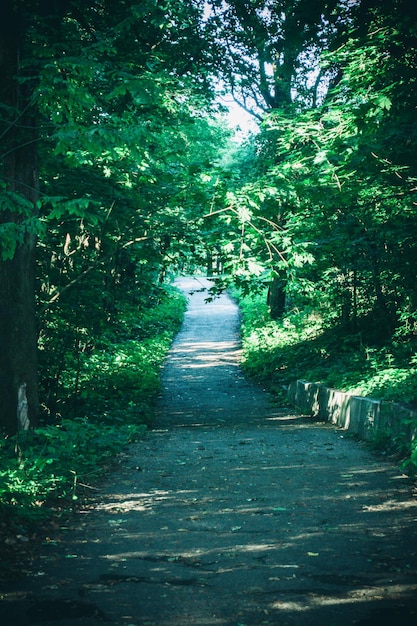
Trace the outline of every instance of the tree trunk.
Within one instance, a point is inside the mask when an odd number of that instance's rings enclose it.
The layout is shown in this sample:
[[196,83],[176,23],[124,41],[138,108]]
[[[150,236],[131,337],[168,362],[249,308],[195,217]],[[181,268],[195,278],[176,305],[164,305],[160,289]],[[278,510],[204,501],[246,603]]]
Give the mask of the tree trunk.
[[285,285],[283,279],[279,276],[275,274],[269,286],[268,291],[267,303],[269,307],[270,311],[271,318],[275,320],[280,319],[283,315],[285,311],[286,298],[285,289]]
[[25,429],[36,424],[38,416],[37,363],[37,335],[34,298],[33,242],[29,236],[26,242],[18,247],[13,260],[0,263],[0,398],[0,429],[9,434],[13,434],[19,429]]
[[0,213],[0,235],[3,239],[3,244],[0,248],[0,430],[8,434],[14,434],[20,429],[26,429],[36,424],[38,417],[37,356],[37,330],[35,304],[35,256],[36,236],[30,226],[30,218],[36,217],[36,203],[38,199],[38,183],[36,117],[31,102],[31,82],[19,82],[19,60],[24,30],[19,17],[13,10],[13,3],[7,2],[1,9],[0,40],[0,102],[6,107],[0,129],[2,137],[0,169],[0,191],[4,199]]

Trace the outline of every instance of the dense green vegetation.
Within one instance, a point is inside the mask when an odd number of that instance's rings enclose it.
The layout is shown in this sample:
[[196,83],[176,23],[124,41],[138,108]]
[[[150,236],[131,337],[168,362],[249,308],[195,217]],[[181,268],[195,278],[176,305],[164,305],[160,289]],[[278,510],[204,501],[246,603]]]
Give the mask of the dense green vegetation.
[[174,336],[182,322],[186,302],[184,297],[174,290],[160,288],[152,306],[141,311],[132,301],[122,309],[119,322],[109,327],[94,350],[84,352],[76,370],[71,362],[61,376],[61,384],[54,399],[54,405],[59,407],[60,417],[45,419],[43,425],[32,431],[23,431],[2,441],[0,464],[0,521],[27,529],[32,523],[49,517],[74,504],[78,497],[90,493],[97,481],[127,445],[143,434],[152,422],[156,402],[160,392],[160,368]]
[[[279,320],[272,320],[263,294],[254,296],[243,296],[238,292],[233,292],[239,301],[242,312],[243,368],[247,375],[253,378],[269,391],[280,406],[288,404],[288,384],[298,379],[310,381],[357,395],[372,397],[376,399],[395,402],[415,411],[417,407],[417,341],[403,341],[401,337],[394,337],[382,345],[378,342],[362,343],[360,332],[347,332],[345,328],[329,325],[314,312],[291,310]],[[399,455],[402,460],[403,468],[413,475],[417,472],[417,442],[410,444],[402,439],[394,440],[387,433],[383,436],[376,434],[374,440],[375,446]]]
[[[416,405],[417,269],[417,159],[417,10],[405,0],[313,0],[121,0],[4,1],[0,10],[0,288],[0,428],[3,435],[0,496],[8,510],[47,501],[49,494],[73,496],[82,479],[151,420],[159,367],[183,309],[166,286],[174,273],[204,270],[218,278],[212,295],[232,284],[256,299],[257,319],[249,315],[245,332],[247,369],[278,390],[293,378],[310,378],[334,386]],[[238,141],[226,124],[220,98],[228,93],[259,122],[259,132]],[[73,451],[78,468],[65,461],[65,441]]]
[[271,318],[263,296],[248,297],[240,301],[243,314],[244,368],[251,375],[267,386],[280,402],[285,402],[287,385],[293,380],[301,378],[313,381],[348,392],[397,402],[414,409],[417,405],[417,375],[416,361],[417,343],[403,342],[395,339],[381,346],[362,343],[360,334],[350,334],[340,329],[325,326],[322,319],[313,313],[293,311],[277,321]]

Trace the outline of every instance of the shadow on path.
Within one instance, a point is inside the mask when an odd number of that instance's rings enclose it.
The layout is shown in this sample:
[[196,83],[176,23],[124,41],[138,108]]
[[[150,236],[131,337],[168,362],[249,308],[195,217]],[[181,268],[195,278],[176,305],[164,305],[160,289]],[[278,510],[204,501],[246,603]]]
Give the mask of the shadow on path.
[[244,379],[239,368],[238,309],[226,295],[205,305],[207,280],[183,279],[180,284],[191,298],[183,327],[175,341],[163,371],[163,392],[154,429],[134,447],[122,466],[106,481],[101,496],[77,517],[77,526],[47,544],[30,578],[5,590],[0,610],[1,626],[96,626],[103,623],[118,626],[246,626],[265,625],[296,626],[381,626],[400,623],[404,626],[417,624],[417,502],[411,482],[392,465],[374,457],[364,445],[345,437],[344,432],[270,405],[268,395]]

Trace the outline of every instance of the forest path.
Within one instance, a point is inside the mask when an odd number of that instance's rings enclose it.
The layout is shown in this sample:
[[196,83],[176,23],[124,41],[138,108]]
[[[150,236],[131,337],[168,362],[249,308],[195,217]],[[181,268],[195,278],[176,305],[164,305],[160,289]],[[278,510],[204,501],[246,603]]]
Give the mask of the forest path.
[[411,625],[417,624],[417,501],[411,482],[391,464],[375,456],[362,444],[346,437],[343,431],[272,406],[266,393],[244,379],[239,368],[238,309],[226,295],[206,305],[205,279],[182,279],[180,285],[189,295],[189,306],[182,329],[174,343],[164,369],[164,391],[154,429],[137,445],[106,481],[99,496],[75,518],[73,527],[46,545],[31,576],[7,589],[0,607],[1,626],[247,626],[274,625],[284,626]]

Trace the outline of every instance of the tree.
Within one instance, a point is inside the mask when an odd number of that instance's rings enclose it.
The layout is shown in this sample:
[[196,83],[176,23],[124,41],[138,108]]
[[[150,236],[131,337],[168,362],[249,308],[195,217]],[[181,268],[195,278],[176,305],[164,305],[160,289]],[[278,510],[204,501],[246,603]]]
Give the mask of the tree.
[[413,192],[416,176],[413,152],[415,145],[415,91],[412,87],[415,81],[415,15],[400,2],[381,6],[364,5],[352,27],[351,37],[339,48],[326,54],[326,62],[338,80],[320,107],[287,118],[275,116],[270,121],[281,163],[275,172],[290,179],[297,200],[288,216],[287,227],[293,243],[299,242],[309,253],[309,261],[297,268],[293,278],[294,291],[301,295],[301,284],[310,286],[310,300],[329,317],[355,328],[365,328],[368,339],[380,340],[391,336],[403,319],[412,329],[415,310],[411,273],[411,259],[415,253],[415,242],[410,234],[415,228],[416,214],[414,208]]
[[207,3],[211,9],[205,27],[205,35],[212,43],[212,68],[221,78],[241,106],[261,120],[271,110],[284,110],[295,106],[314,106],[319,96],[318,91],[324,80],[318,62],[319,52],[328,46],[346,20],[346,8],[343,0],[253,0],[212,0]]
[[[67,0],[61,3],[12,0],[2,4],[1,65],[2,80],[1,107],[4,143],[2,163],[1,241],[3,254],[0,269],[2,355],[1,360],[0,394],[3,398],[0,425],[7,433],[14,433],[19,423],[35,425],[38,414],[36,348],[38,330],[45,334],[45,318],[64,293],[76,292],[87,276],[98,290],[104,283],[109,295],[106,306],[111,308],[117,284],[126,276],[128,264],[146,266],[146,285],[159,278],[169,242],[177,233],[174,203],[184,184],[183,164],[190,155],[178,156],[189,141],[183,127],[210,101],[209,81],[201,70],[203,52],[198,31],[199,4],[145,1],[139,4],[98,0],[87,5],[78,0]],[[39,300],[44,312],[37,323],[35,312],[34,264],[37,234],[42,234],[38,266],[49,273],[39,275]]]
[[27,26],[26,17],[15,2],[8,1],[2,4],[0,23],[0,87],[2,152],[0,165],[1,169],[0,241],[1,245],[0,280],[0,393],[1,400],[0,423],[3,429],[12,434],[18,427],[23,428],[36,423],[38,417],[37,362],[36,350],[37,334],[35,310],[34,260],[35,256],[37,204],[39,196],[38,181],[37,143],[38,138],[37,119],[34,107],[34,95],[36,80],[22,64]]
[[[261,120],[267,119],[268,115],[287,116],[292,117],[302,110],[316,107],[323,98],[332,76],[322,71],[319,65],[319,53],[328,48],[346,27],[348,12],[344,2],[335,0],[284,0],[280,2],[233,0],[228,1],[216,0],[208,3],[212,9],[206,24],[206,36],[211,39],[214,52],[212,62],[213,70],[220,76],[226,87],[241,106]],[[271,271],[269,298],[272,313],[275,318],[283,314],[285,307],[285,292],[287,288],[287,267],[284,249],[279,250],[280,241],[277,232],[285,229],[286,217],[283,202],[279,207],[271,201],[270,193],[264,194],[259,180],[265,170],[277,164],[270,161],[274,152],[275,136],[269,131],[258,138],[258,166],[255,171],[256,182],[253,175],[241,196],[252,196],[252,206],[249,213],[253,216],[252,225],[258,220],[267,220],[270,225],[274,224],[267,256],[271,257],[267,263]],[[258,227],[261,232],[265,231],[266,222]],[[267,181],[265,186],[271,189],[271,182]]]

